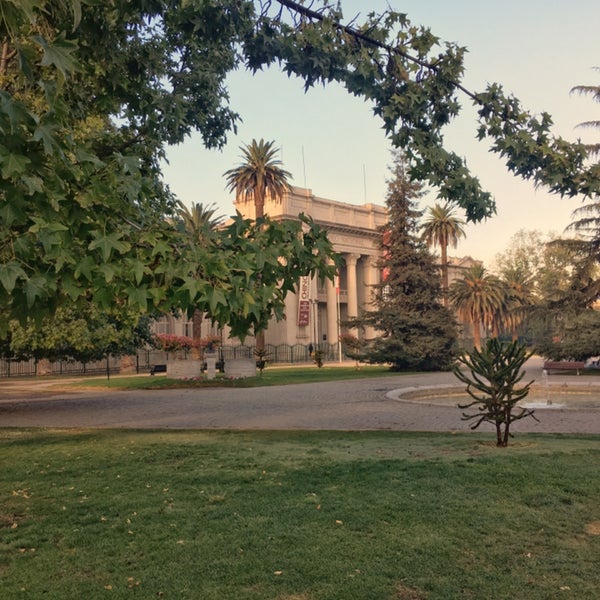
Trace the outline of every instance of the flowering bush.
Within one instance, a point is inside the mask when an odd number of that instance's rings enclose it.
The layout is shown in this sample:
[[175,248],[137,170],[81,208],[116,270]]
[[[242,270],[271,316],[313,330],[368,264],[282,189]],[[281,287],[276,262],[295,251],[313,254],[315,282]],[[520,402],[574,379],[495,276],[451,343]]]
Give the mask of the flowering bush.
[[154,343],[157,348],[166,352],[188,351],[192,348],[197,347],[196,342],[194,339],[187,336],[179,336],[171,334],[156,334],[154,337]]
[[179,336],[172,334],[155,334],[153,340],[155,347],[166,352],[175,352],[188,351],[194,348],[204,348],[210,346],[215,346],[219,341],[218,337],[211,336],[207,338],[197,340],[188,336]]

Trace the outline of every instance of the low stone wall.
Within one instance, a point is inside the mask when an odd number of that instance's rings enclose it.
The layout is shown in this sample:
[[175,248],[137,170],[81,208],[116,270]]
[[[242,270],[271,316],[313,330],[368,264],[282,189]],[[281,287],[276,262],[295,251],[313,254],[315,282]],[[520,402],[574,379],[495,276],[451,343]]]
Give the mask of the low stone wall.
[[256,376],[256,360],[253,358],[237,358],[233,359],[229,359],[225,360],[224,371],[226,377],[237,378],[253,377]]
[[177,379],[189,379],[199,377],[201,376],[201,362],[198,360],[176,360],[167,362],[167,377]]

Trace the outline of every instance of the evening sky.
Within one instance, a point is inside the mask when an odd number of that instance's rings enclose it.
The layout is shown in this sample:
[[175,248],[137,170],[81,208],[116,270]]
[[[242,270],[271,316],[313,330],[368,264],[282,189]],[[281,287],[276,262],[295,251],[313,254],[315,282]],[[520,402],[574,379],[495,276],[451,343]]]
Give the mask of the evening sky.
[[[224,172],[240,163],[240,146],[256,138],[276,141],[285,168],[293,173],[293,185],[310,188],[316,196],[354,204],[384,204],[391,148],[369,103],[350,95],[337,85],[319,86],[304,94],[302,81],[282,74],[276,67],[254,76],[244,71],[233,72],[227,81],[232,106],[241,116],[237,134],[231,134],[224,150],[205,150],[198,135],[167,151],[169,163],[164,169],[166,182],[184,203],[215,204],[222,215],[234,214],[233,196],[225,190]],[[482,91],[488,83],[496,82],[520,99],[524,107],[534,113],[549,112],[554,120],[553,132],[570,140],[597,141],[600,133],[575,128],[583,120],[599,119],[600,106],[590,98],[569,94],[574,85],[600,83],[600,73],[592,68],[600,66],[600,3],[596,0],[506,0],[499,2],[480,0],[388,0],[391,8],[406,13],[413,24],[427,25],[442,40],[468,47],[464,85],[473,92]],[[508,173],[500,157],[488,152],[488,143],[475,141],[477,125],[475,112],[468,98],[462,97],[463,114],[446,130],[447,146],[465,158],[469,167],[496,199],[497,215],[483,223],[467,225],[467,237],[451,255],[469,255],[491,266],[497,253],[505,250],[512,236],[521,229],[561,233],[569,223],[571,211],[580,206],[583,199],[560,199]],[[388,2],[381,0],[341,0],[346,22],[358,15],[386,9]],[[422,209],[436,202],[434,190],[421,200]]]

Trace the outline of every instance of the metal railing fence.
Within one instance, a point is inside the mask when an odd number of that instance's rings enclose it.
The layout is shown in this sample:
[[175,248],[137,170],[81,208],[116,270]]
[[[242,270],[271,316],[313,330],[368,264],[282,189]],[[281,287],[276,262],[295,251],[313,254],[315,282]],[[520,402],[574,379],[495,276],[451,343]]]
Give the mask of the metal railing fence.
[[[0,378],[15,377],[32,377],[40,375],[65,376],[115,374],[132,371],[139,373],[150,372],[152,366],[165,363],[170,359],[174,358],[174,354],[158,350],[139,350],[136,356],[127,358],[128,367],[124,368],[124,359],[112,356],[99,361],[84,363],[72,361],[37,361],[33,359],[26,361],[0,359]],[[310,344],[281,344],[277,345],[269,344],[265,345],[267,364],[314,364],[314,351],[318,349],[323,352],[323,362],[339,361],[339,345],[322,343],[316,348]],[[255,345],[225,345],[217,348],[219,362],[237,358],[254,358]],[[472,349],[472,339],[459,340],[459,350]],[[192,352],[177,353],[178,358],[188,359],[192,357]]]

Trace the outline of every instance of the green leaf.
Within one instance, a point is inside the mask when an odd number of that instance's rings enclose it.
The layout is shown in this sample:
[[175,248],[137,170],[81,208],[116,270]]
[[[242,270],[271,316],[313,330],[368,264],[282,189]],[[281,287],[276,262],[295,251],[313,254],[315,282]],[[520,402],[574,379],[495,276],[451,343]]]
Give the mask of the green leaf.
[[71,276],[67,275],[62,277],[61,284],[62,290],[68,295],[71,300],[76,300],[83,295],[84,291],[79,285],[78,282]]
[[146,286],[142,286],[138,287],[130,287],[125,290],[128,297],[127,301],[129,305],[133,307],[143,309],[141,310],[146,311],[147,307],[147,303],[148,295]]
[[105,164],[98,156],[89,152],[83,148],[79,147],[75,149],[75,156],[78,162],[83,163],[90,163],[99,168]]
[[115,277],[118,271],[115,265],[109,264],[103,264],[98,267],[98,269],[104,276],[106,283],[111,283]]
[[11,153],[9,154],[0,154],[0,163],[2,166],[1,170],[3,178],[9,179],[22,174],[26,172],[31,160],[25,156]]
[[44,298],[47,294],[47,282],[45,278],[40,275],[35,275],[28,279],[27,279],[23,287],[27,300],[27,304],[30,309],[34,305],[37,298]]
[[48,41],[43,37],[38,35],[33,38],[43,49],[42,66],[53,66],[66,78],[69,72],[79,70],[79,66],[75,54],[78,48],[76,43],[65,39],[65,33],[61,32],[53,41]]
[[42,141],[44,149],[45,155],[51,155],[55,153],[62,154],[57,133],[60,129],[58,125],[54,124],[40,124],[35,128],[33,137],[35,141]]
[[29,196],[35,193],[42,193],[44,190],[44,183],[43,179],[37,176],[33,175],[34,176],[23,175],[20,180],[26,185]]
[[21,200],[16,200],[9,202],[3,202],[0,206],[0,218],[2,222],[2,227],[11,228],[15,222],[21,222],[25,216],[24,210],[27,205]]
[[0,90],[0,112],[5,114],[8,118],[8,121],[10,125],[9,131],[3,131],[6,133],[15,133],[23,125],[30,127],[35,125],[35,120],[24,104],[16,100],[6,92]]
[[68,231],[68,227],[59,222],[47,222],[45,219],[38,217],[33,216],[32,219],[34,223],[28,230],[32,233],[38,233],[42,231],[55,232],[61,232]]
[[32,69],[30,65],[34,62],[35,58],[35,54],[30,47],[24,47],[16,41],[15,43],[15,49],[17,53],[17,62],[19,68],[27,80],[34,80],[34,74]]
[[0,264],[0,282],[8,293],[11,293],[15,287],[18,278],[26,279],[26,273],[16,261],[9,261],[8,263]]
[[76,265],[74,273],[76,279],[80,278],[83,275],[87,280],[91,282],[93,278],[93,272],[96,268],[96,264],[94,260],[91,256],[86,256]]
[[81,0],[71,0],[72,5],[73,9],[73,31],[75,31],[79,25],[81,21],[82,15]]
[[24,13],[32,24],[35,20],[37,10],[42,10],[44,7],[44,0],[7,0],[11,3]]
[[140,284],[143,278],[145,270],[145,265],[142,261],[135,259],[131,259],[126,262],[128,267],[131,271],[134,277],[137,284]]
[[221,290],[213,288],[209,295],[209,304],[211,311],[216,312],[218,305],[227,305],[227,302],[225,296]]
[[99,232],[94,232],[93,234],[96,239],[89,244],[89,250],[99,249],[101,252],[103,261],[108,262],[114,250],[120,253],[126,252],[132,247],[129,243],[121,240],[122,234],[117,233],[113,233],[106,235],[104,235]]

